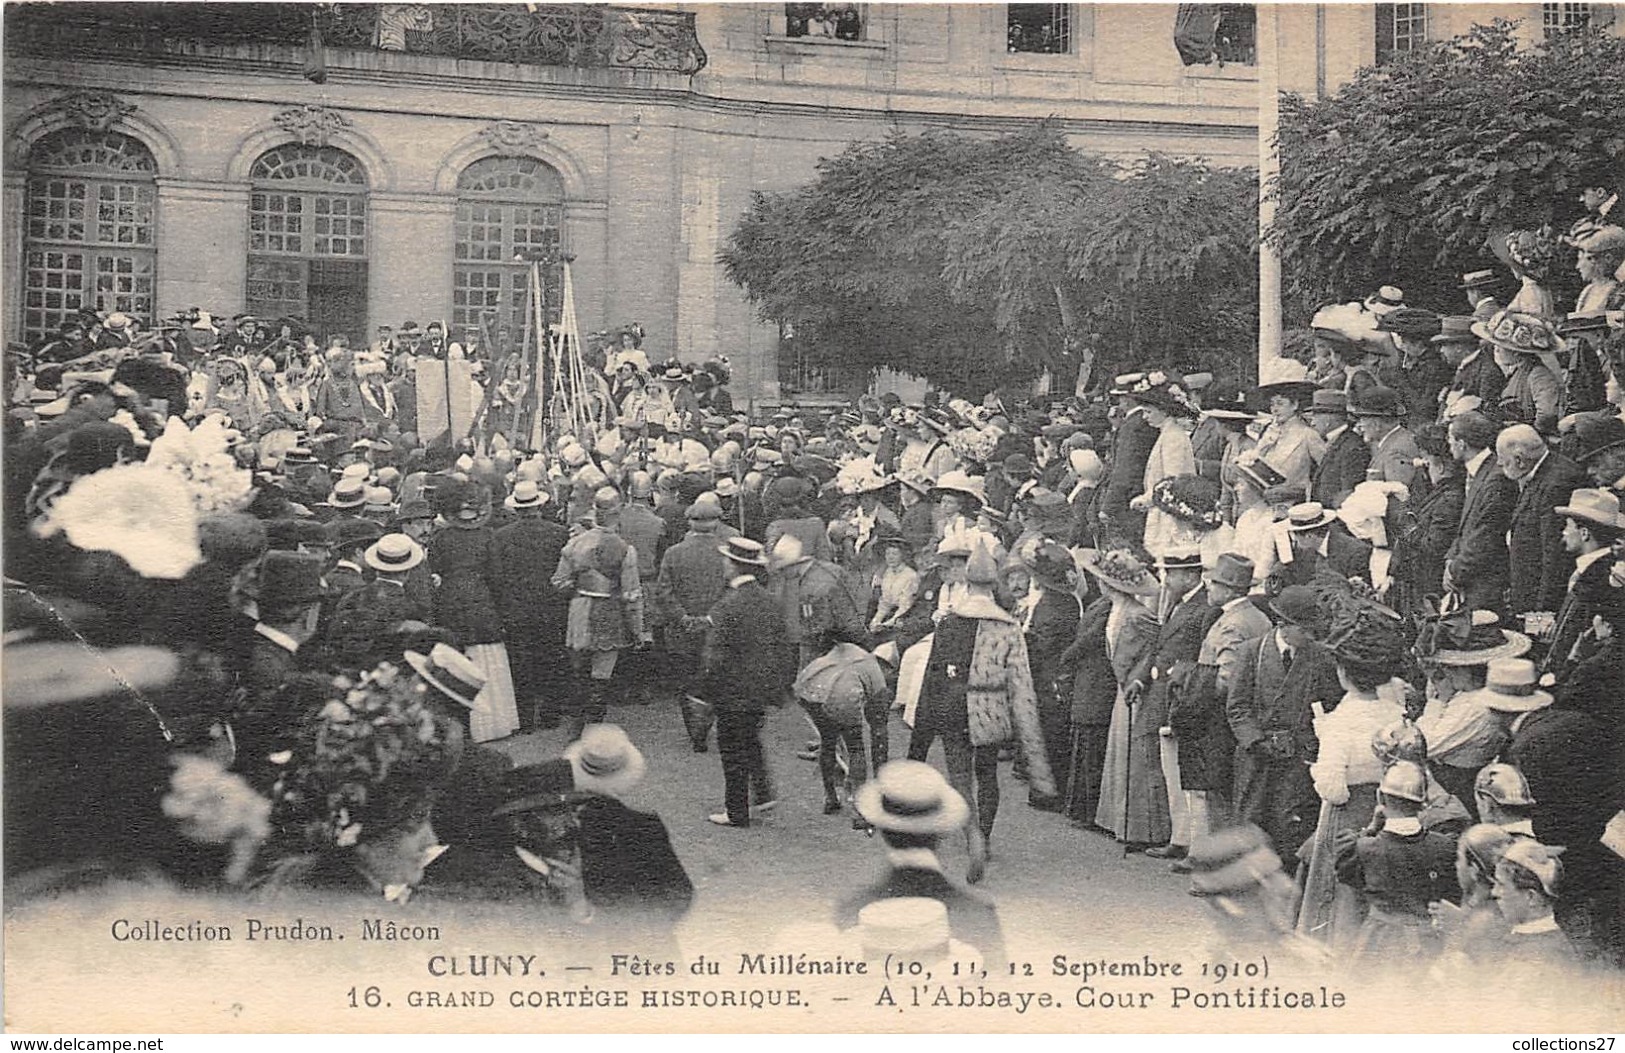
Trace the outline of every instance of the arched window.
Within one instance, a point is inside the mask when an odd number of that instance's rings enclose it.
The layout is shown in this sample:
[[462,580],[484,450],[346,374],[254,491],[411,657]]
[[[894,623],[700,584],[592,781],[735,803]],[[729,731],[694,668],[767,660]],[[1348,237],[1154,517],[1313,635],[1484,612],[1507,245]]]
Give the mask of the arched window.
[[[494,156],[471,163],[458,177],[452,322],[458,326],[478,326],[482,316],[489,316],[492,338],[505,327],[516,342],[524,331],[529,263],[515,257],[561,246],[563,186],[559,173],[548,164],[530,157]],[[549,321],[557,318],[559,307],[558,268],[552,268],[548,278]]]
[[367,294],[367,175],[355,157],[337,148],[291,143],[271,149],[257,159],[251,169],[247,312],[264,318],[295,317],[307,320],[314,330],[325,335],[341,332],[359,340],[365,337]]
[[26,213],[23,331],[30,342],[41,340],[83,308],[123,312],[150,320],[153,307],[155,258],[155,181],[157,165],[150,151],[140,141],[116,132],[73,128],[54,132],[37,142],[29,152]]

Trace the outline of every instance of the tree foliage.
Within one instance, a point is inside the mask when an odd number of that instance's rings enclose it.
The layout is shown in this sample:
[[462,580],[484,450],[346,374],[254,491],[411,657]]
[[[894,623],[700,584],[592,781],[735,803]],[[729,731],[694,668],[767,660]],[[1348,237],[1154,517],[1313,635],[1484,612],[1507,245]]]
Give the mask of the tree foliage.
[[1182,350],[1250,362],[1256,327],[1256,177],[1249,172],[1212,171],[1197,163],[1157,157],[1127,168],[1073,150],[1051,126],[991,139],[936,132],[858,144],[820,163],[816,180],[792,192],[756,196],[720,256],[729,277],[744,289],[765,320],[790,324],[810,358],[867,369],[887,365],[971,395],[1051,369],[1067,380],[1075,369],[1074,353],[1098,333],[1103,367],[1153,353],[1163,365]]
[[1594,183],[1619,186],[1625,165],[1625,41],[1592,29],[1563,33],[1535,46],[1520,45],[1513,23],[1499,20],[1453,40],[1406,53],[1390,65],[1365,68],[1339,92],[1319,102],[1283,95],[1279,137],[1281,175],[1268,190],[1277,200],[1277,219],[1271,238],[1280,246],[1292,314],[1307,313],[1317,303],[1364,293],[1387,280],[1402,285],[1413,302],[1449,303],[1459,295],[1448,290],[1462,271],[1489,265],[1488,237],[1494,232],[1565,222],[1578,211],[1578,190]]

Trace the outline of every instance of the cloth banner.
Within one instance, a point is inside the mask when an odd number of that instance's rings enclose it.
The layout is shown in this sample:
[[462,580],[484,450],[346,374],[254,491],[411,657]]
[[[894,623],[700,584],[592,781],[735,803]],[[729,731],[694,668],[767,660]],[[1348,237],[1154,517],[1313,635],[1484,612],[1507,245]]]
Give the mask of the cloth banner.
[[427,356],[417,356],[414,361],[418,430],[420,438],[426,446],[438,442],[453,441],[460,440],[469,433],[478,410],[470,363],[466,360],[445,360]]

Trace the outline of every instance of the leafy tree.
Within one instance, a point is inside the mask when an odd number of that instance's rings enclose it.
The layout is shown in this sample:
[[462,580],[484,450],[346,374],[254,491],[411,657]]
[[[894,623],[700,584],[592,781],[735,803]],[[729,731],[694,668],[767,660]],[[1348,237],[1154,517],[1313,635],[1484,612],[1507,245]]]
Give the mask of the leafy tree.
[[[1235,344],[1222,358],[1251,361],[1256,326],[1255,179],[1250,173],[1214,172],[1199,164],[1156,158],[1127,170],[1073,149],[1048,125],[986,140],[938,132],[852,145],[840,156],[820,162],[817,180],[793,192],[757,196],[734,230],[720,260],[767,320],[791,324],[811,359],[870,369],[886,364],[970,395],[1033,376],[1048,366],[1068,380],[1084,347],[1106,352],[1096,374],[1142,352],[1170,364],[1170,352],[1208,350],[1222,339]],[[1224,302],[1217,331],[1200,314]]]
[[1534,46],[1519,44],[1512,23],[1499,20],[1452,40],[1407,53],[1388,65],[1363,69],[1337,93],[1321,101],[1283,95],[1279,137],[1281,174],[1269,191],[1277,199],[1277,223],[1270,236],[1281,252],[1291,315],[1306,316],[1316,304],[1363,294],[1386,280],[1402,285],[1410,301],[1445,306],[1460,299],[1453,285],[1463,271],[1490,265],[1489,235],[1550,222],[1564,225],[1578,212],[1578,190],[1593,183],[1620,186],[1625,168],[1625,40],[1593,30],[1566,32]]

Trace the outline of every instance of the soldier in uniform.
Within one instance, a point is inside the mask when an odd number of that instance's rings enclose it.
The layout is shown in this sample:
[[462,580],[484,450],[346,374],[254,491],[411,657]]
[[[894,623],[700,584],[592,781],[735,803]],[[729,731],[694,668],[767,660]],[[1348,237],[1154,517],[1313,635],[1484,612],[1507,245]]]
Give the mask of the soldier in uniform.
[[619,492],[607,485],[595,492],[592,505],[594,524],[566,542],[553,578],[554,587],[574,590],[567,619],[566,642],[577,677],[587,674],[569,714],[571,739],[578,737],[584,725],[603,722],[608,707],[604,695],[621,651],[637,646],[646,647],[651,638],[644,625],[644,607],[637,552],[618,532],[622,502]]

